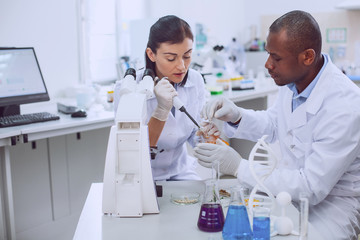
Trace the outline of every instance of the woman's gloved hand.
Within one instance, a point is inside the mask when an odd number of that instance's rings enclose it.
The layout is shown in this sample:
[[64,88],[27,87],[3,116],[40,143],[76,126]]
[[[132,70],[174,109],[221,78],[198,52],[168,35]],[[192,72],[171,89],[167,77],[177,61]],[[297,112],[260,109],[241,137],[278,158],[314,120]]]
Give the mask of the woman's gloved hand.
[[241,118],[240,108],[235,105],[232,101],[226,98],[222,97],[223,98],[218,98],[211,101],[205,105],[201,112],[201,117],[205,119],[210,121],[214,118],[227,122],[231,122],[234,123],[238,122]]
[[206,143],[199,143],[194,149],[194,157],[198,158],[199,164],[207,168],[211,168],[214,161],[219,161],[219,171],[224,174],[228,175],[232,175],[236,177],[237,175],[238,168],[242,158],[234,149],[224,143],[221,139],[217,139],[216,144]]
[[175,89],[169,81],[165,78],[163,78],[156,84],[154,88],[154,92],[156,96],[158,104],[152,115],[152,117],[153,117],[161,121],[166,121],[168,117],[168,115],[173,105],[173,97],[178,95]]

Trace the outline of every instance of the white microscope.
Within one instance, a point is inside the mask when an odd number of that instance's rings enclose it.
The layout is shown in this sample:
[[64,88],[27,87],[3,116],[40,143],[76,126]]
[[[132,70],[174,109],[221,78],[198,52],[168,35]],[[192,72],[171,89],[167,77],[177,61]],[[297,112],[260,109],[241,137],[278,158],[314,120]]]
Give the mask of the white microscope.
[[111,127],[108,143],[104,173],[102,209],[103,213],[119,217],[141,217],[145,214],[159,213],[159,208],[156,195],[156,191],[151,169],[150,160],[148,129],[146,122],[147,112],[146,101],[153,94],[154,84],[153,80],[154,74],[149,68],[145,70],[143,79],[136,83],[136,71],[130,67],[126,72],[121,84],[120,95],[120,99],[115,119],[115,125]]

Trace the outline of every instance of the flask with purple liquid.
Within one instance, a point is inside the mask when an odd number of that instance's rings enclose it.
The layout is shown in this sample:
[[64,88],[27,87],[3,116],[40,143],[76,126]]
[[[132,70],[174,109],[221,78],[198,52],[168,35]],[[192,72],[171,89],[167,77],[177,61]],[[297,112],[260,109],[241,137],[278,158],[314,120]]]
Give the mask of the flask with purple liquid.
[[201,207],[200,211],[197,225],[200,230],[207,232],[217,232],[222,231],[224,223],[224,216],[222,207],[219,199],[217,181],[213,179],[205,181],[206,188]]

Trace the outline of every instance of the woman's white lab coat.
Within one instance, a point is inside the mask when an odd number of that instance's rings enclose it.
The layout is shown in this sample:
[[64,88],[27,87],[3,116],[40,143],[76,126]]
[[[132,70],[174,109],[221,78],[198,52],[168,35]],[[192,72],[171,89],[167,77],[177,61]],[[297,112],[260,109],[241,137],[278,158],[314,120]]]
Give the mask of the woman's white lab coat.
[[[158,150],[164,150],[157,154],[155,159],[151,161],[153,176],[155,180],[165,180],[169,179],[178,180],[198,180],[200,179],[195,170],[198,165],[196,159],[188,154],[186,144],[187,140],[191,146],[194,146],[194,138],[197,127],[185,114],[175,109],[175,117],[171,111],[158,141]],[[187,81],[184,87],[178,85],[177,90],[178,96],[191,116],[200,124],[200,112],[206,100],[206,91],[201,73],[189,68]],[[157,100],[155,96],[147,100],[147,110],[148,116],[147,121],[149,121],[153,112],[157,105]],[[137,73],[137,79],[142,79],[142,72]],[[118,83],[115,89],[115,96],[120,86]],[[117,100],[115,97],[115,106],[117,106]]]
[[[298,201],[300,192],[306,192],[309,196],[310,210],[309,221],[324,235],[324,239],[357,239],[360,223],[360,131],[360,89],[350,80],[331,62],[329,57],[325,55],[329,61],[307,101],[292,112],[291,108],[293,92],[286,86],[280,87],[277,101],[268,111],[259,111],[245,110],[241,112],[243,117],[237,129],[229,126],[224,126],[228,136],[246,139],[255,141],[264,135],[269,135],[268,140],[272,142],[278,140],[282,154],[277,167],[265,182],[270,191],[275,195],[282,191],[290,192],[293,200]],[[248,161],[242,159],[238,172],[238,179],[242,182],[251,186],[257,184],[250,173]],[[261,171],[261,166],[258,166],[258,171]]]

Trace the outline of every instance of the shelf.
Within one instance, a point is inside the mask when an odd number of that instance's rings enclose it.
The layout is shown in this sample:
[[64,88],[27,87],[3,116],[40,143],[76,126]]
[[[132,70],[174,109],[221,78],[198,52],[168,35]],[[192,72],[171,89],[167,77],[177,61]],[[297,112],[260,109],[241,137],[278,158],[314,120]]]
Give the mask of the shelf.
[[346,0],[336,5],[336,8],[350,10],[360,10],[360,1],[358,0]]

